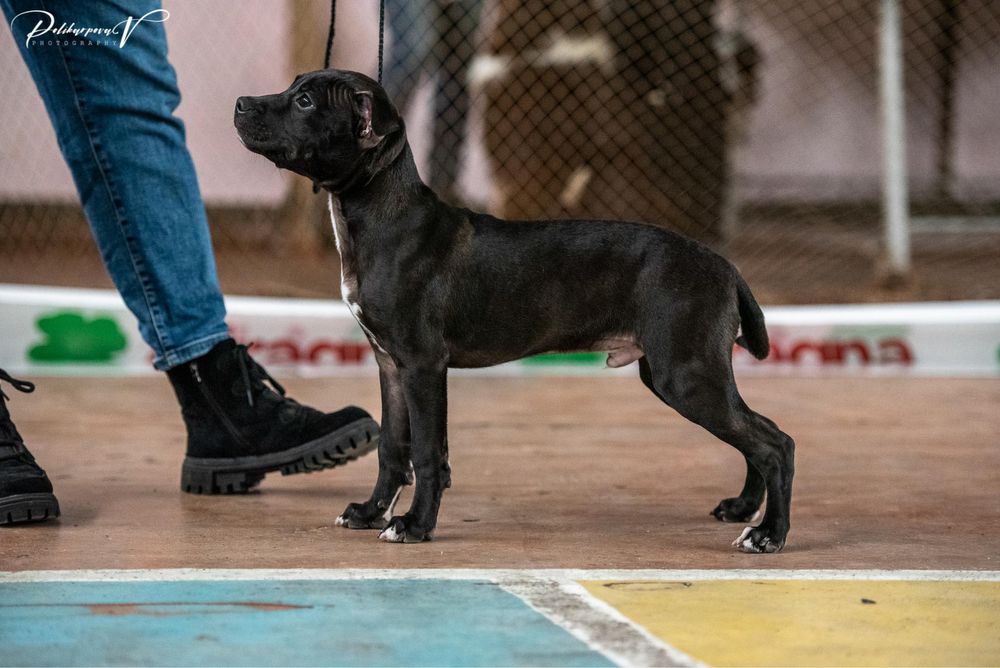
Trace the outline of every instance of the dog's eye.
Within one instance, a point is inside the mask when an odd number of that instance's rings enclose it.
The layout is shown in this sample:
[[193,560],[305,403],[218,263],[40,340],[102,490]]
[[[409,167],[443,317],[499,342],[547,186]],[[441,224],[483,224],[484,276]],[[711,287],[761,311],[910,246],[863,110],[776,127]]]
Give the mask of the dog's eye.
[[308,94],[303,93],[299,95],[295,98],[295,102],[298,107],[302,109],[309,109],[314,106],[312,101]]

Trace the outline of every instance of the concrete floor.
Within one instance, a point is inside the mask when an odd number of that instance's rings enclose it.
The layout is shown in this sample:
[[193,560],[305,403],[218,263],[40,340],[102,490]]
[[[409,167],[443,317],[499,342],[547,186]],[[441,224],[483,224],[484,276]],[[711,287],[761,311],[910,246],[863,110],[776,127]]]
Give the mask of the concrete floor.
[[[265,480],[259,493],[232,497],[189,496],[177,490],[185,436],[171,391],[163,378],[103,379],[42,379],[35,395],[14,395],[10,408],[29,445],[53,479],[64,513],[58,522],[0,529],[0,571],[113,568],[433,568],[775,568],[1000,569],[1000,381],[879,378],[746,378],[739,384],[750,406],[775,420],[798,444],[791,534],[785,551],[777,555],[744,555],[729,546],[742,527],[718,523],[708,514],[720,498],[739,492],[744,463],[735,451],[661,405],[636,379],[606,376],[593,378],[452,378],[449,445],[455,486],[445,494],[436,541],[418,545],[384,544],[373,533],[336,528],[334,520],[348,502],[366,499],[376,474],[374,455],[334,471]],[[351,402],[378,412],[377,379],[364,377],[314,380],[288,379],[289,393],[301,401],[328,408]]]

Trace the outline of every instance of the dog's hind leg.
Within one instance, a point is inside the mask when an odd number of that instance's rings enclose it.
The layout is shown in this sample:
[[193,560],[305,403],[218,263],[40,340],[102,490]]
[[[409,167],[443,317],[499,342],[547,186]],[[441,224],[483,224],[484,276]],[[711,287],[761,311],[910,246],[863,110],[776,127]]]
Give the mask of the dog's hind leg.
[[[765,482],[760,473],[750,460],[745,458],[747,471],[744,486],[739,496],[722,500],[710,514],[722,522],[749,522],[756,518],[764,500],[765,490]],[[644,357],[639,360],[639,374],[643,384],[659,398],[669,404],[659,393],[653,383],[652,376],[648,360]]]
[[746,476],[743,488],[738,496],[722,499],[710,514],[720,521],[725,522],[750,522],[758,517],[764,498],[766,489],[765,480],[751,461],[746,458]]
[[[686,333],[675,338],[663,331],[643,345],[646,355],[645,371],[640,367],[644,382],[665,402],[685,417],[706,429],[741,452],[748,462],[748,469],[757,469],[768,494],[764,516],[758,527],[747,527],[733,545],[746,552],[776,552],[784,546],[790,522],[790,505],[794,464],[794,441],[771,421],[749,409],[739,394],[732,374],[731,359],[731,342],[722,345],[711,341],[711,335],[698,332],[697,326],[685,328],[675,321],[675,328]],[[755,490],[756,479],[748,478],[751,495]]]
[[379,366],[382,412],[381,432],[378,447],[379,472],[375,487],[369,500],[362,503],[351,503],[337,519],[335,524],[354,529],[384,529],[393,515],[395,505],[404,486],[413,483],[410,462],[410,429],[409,414],[403,393],[398,370],[390,358],[383,353],[375,353]]

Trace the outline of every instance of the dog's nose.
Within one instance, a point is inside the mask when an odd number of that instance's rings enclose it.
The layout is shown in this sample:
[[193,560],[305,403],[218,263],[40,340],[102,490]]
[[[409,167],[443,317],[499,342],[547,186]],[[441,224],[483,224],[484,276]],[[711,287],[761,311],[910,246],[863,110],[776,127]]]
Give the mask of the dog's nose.
[[243,97],[239,97],[236,102],[235,110],[237,114],[243,114],[253,109],[254,106],[251,99],[245,96]]

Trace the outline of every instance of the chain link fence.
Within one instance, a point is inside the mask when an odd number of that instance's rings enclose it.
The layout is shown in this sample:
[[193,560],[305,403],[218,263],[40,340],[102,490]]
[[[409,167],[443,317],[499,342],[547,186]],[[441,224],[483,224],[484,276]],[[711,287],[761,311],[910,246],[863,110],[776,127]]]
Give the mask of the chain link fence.
[[[887,268],[883,195],[885,141],[880,77],[887,65],[879,47],[888,27],[879,0],[385,0],[386,38],[384,85],[405,116],[422,177],[446,200],[512,218],[573,217],[641,220],[682,232],[718,248],[742,269],[762,303],[1000,298],[1000,124],[1000,4],[986,0],[898,0],[899,9],[910,270],[901,275]],[[224,289],[232,293],[336,297],[338,269],[322,201],[303,179],[268,170],[239,146],[228,125],[235,96],[282,90],[296,73],[320,67],[329,8],[325,1],[184,4],[175,0],[167,30],[185,101],[181,108],[206,198]],[[27,74],[8,32],[0,37],[0,90],[15,92],[0,98],[0,281],[84,285],[107,285],[64,168]],[[341,0],[332,64],[375,73],[379,7],[374,0]]]

